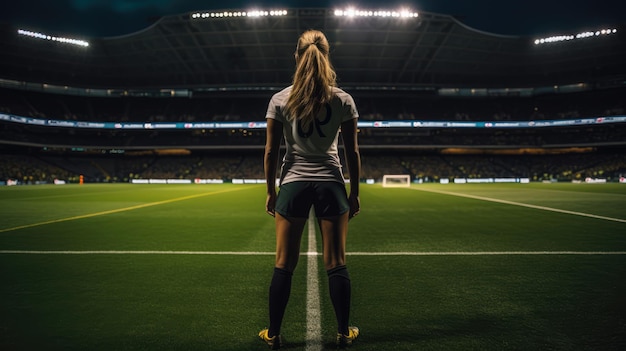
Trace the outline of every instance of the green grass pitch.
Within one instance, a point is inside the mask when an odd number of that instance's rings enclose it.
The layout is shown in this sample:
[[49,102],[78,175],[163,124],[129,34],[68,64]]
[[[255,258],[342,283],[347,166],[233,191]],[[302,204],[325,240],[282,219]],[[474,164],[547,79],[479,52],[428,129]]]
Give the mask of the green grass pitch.
[[[352,350],[626,350],[626,184],[530,184],[421,184],[406,188],[383,188],[379,185],[362,185],[362,213],[351,222],[348,243],[348,261],[353,287],[352,321],[363,332]],[[267,323],[267,294],[273,266],[274,234],[273,219],[264,212],[264,185],[164,185],[90,184],[85,185],[0,187],[0,350],[266,350],[256,335]],[[303,255],[294,277],[292,295],[282,332],[289,350],[305,350],[312,345],[306,338],[307,257]],[[327,291],[326,277],[319,255],[318,276],[321,304],[321,349],[332,349],[335,322]],[[302,252],[306,252],[308,235],[304,232]]]

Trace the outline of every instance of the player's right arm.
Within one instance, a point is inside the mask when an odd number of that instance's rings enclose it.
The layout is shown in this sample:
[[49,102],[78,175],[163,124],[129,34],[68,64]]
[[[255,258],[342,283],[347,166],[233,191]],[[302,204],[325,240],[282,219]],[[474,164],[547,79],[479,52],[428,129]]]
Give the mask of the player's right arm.
[[357,119],[353,118],[341,124],[341,134],[345,152],[345,157],[347,165],[350,182],[350,193],[348,198],[350,205],[350,212],[349,217],[351,218],[358,214],[360,210],[359,188],[361,169],[361,164],[359,148],[357,138]]

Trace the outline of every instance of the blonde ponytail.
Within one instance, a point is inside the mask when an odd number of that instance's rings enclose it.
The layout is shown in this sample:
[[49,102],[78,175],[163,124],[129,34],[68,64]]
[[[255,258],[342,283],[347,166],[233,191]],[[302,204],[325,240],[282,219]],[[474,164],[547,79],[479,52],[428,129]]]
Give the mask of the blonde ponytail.
[[299,39],[296,54],[296,68],[293,80],[293,86],[285,106],[285,113],[289,121],[296,119],[301,121],[302,125],[306,128],[315,118],[320,109],[333,98],[331,87],[336,86],[336,74],[329,60],[329,44],[325,36],[322,32],[314,30],[310,30],[303,33]]

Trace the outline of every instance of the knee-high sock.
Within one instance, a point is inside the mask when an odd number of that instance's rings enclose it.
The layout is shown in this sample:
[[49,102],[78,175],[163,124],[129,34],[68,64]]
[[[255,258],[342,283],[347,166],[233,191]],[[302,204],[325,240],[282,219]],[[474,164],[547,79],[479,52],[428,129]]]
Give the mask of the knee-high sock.
[[289,298],[291,289],[292,273],[286,270],[278,268],[274,268],[274,271],[269,290],[269,310],[270,324],[268,333],[270,337],[272,337],[280,334],[280,330],[283,318]]
[[338,332],[347,335],[348,333],[348,327],[350,310],[351,294],[351,283],[349,274],[346,266],[339,266],[327,271],[328,277],[330,297],[336,314],[338,328]]

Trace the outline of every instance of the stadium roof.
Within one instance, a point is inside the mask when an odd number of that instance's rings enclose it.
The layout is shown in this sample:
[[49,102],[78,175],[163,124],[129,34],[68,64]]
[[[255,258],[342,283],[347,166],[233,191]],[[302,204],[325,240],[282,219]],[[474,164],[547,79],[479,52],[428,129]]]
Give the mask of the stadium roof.
[[237,10],[221,10],[212,12],[232,14],[214,17],[193,12],[163,17],[145,30],[119,37],[90,39],[88,47],[70,45],[59,41],[40,40],[16,34],[19,29],[7,24],[0,29],[0,78],[88,88],[249,88],[282,87],[290,82],[294,67],[293,53],[298,36],[306,29],[319,29],[325,32],[331,44],[331,59],[337,71],[341,86],[382,88],[459,87],[519,87],[606,81],[626,78],[626,39],[618,27],[616,33],[591,40],[576,40],[534,45],[534,38],[523,36],[505,36],[482,32],[469,27],[448,15],[420,12],[418,17],[403,18],[389,17],[335,17],[334,9],[320,8],[287,9],[281,16],[236,16]]

